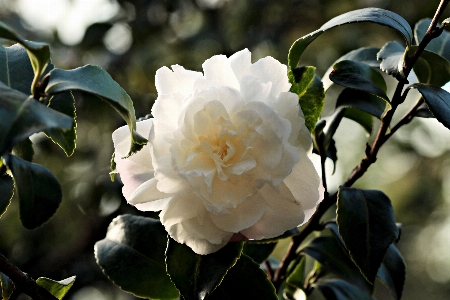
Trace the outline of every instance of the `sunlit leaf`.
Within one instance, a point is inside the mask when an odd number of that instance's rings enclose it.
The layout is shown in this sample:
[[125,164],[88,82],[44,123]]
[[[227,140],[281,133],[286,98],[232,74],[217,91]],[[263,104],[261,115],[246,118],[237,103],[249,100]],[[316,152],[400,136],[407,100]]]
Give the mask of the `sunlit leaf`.
[[446,127],[450,130],[450,93],[443,89],[439,87],[433,85],[425,84],[413,84],[408,88],[414,88],[418,90],[422,95],[430,110],[439,122],[440,122]]
[[10,203],[13,196],[14,188],[14,186],[12,178],[8,175],[7,174],[3,174],[0,178],[0,216],[5,212]]
[[378,270],[389,247],[398,237],[399,231],[396,225],[392,205],[390,200],[385,194],[380,191],[374,190],[363,190],[341,186],[338,191],[337,212],[337,223],[339,228],[339,232],[352,259],[369,282],[373,284]]
[[[448,31],[444,30],[439,37],[432,39],[428,44],[425,49],[433,52],[441,56],[450,61],[450,34]],[[431,23],[431,18],[421,19],[415,26],[414,31],[414,37],[416,44],[420,43],[425,35],[428,28]]]
[[373,116],[377,117],[378,119],[382,119],[387,111],[391,110],[391,104],[379,97],[373,95],[366,92],[352,89],[346,87],[342,92],[338,98],[336,105],[336,109],[342,108],[346,108],[351,107],[368,113]]
[[66,279],[60,281],[56,281],[48,278],[43,277],[37,278],[36,283],[40,286],[44,288],[48,291],[59,300],[62,300],[63,298],[67,293],[75,282],[76,276],[73,276]]
[[382,47],[378,53],[377,57],[381,62],[380,66],[381,70],[394,77],[400,81],[404,81],[406,78],[403,69],[405,58],[405,47],[399,43],[395,41],[389,42]]
[[391,244],[387,252],[383,262],[378,272],[377,276],[389,289],[392,295],[396,299],[401,299],[403,288],[405,281],[406,268],[405,263],[400,253],[395,245]]
[[299,103],[305,118],[305,126],[312,132],[319,118],[323,108],[325,95],[323,85],[319,76],[315,74],[316,67],[303,67],[295,69],[289,71],[288,74],[289,81],[292,85],[290,91],[298,95],[299,97]]
[[324,32],[334,27],[346,24],[361,22],[370,22],[391,27],[401,33],[405,39],[408,48],[411,44],[413,37],[412,31],[407,21],[397,14],[389,11],[377,8],[365,8],[358,10],[347,12],[332,19],[323,25],[317,30],[307,35],[302,37],[294,42],[289,51],[288,58],[288,66],[292,69],[296,68],[301,57],[308,45]]
[[251,243],[245,243],[243,250],[243,253],[252,258],[255,262],[260,263],[262,263],[269,258],[270,254],[272,253],[275,248],[277,244],[277,242],[273,242],[271,243],[261,243],[257,244],[255,243],[249,244]]
[[132,143],[130,146],[130,151],[128,156],[140,150],[148,141],[136,132],[136,121],[134,109],[132,101],[126,92],[118,83],[113,80],[109,74],[98,66],[87,65],[76,69],[70,70],[53,69],[50,73],[50,79],[45,92],[51,95],[72,90],[78,90],[89,94],[94,95],[103,100],[113,107],[122,117],[126,121],[130,128],[132,139]]
[[243,253],[234,266],[230,269],[220,285],[217,287],[208,299],[218,300],[241,299],[253,299],[278,300],[275,289],[271,282],[269,281],[265,272],[250,258]]
[[358,287],[351,284],[343,280],[337,279],[331,279],[329,280],[325,280],[313,285],[316,288],[320,290],[320,291],[327,300],[347,300],[351,299],[366,300],[373,300],[372,296],[368,293]]
[[0,283],[2,300],[8,300],[14,291],[14,283],[10,280],[11,279],[1,272],[0,273]]
[[175,299],[179,297],[178,291],[173,284],[166,272],[165,258],[164,255],[167,243],[167,234],[163,226],[159,221],[155,219],[129,215],[123,215],[114,219],[109,226],[106,238],[100,241],[95,244],[95,255],[97,263],[108,277],[111,280],[123,290],[131,293],[139,297],[154,299]]
[[41,225],[50,219],[56,211],[62,199],[62,191],[58,180],[50,171],[43,166],[28,162],[13,155],[7,155],[5,158],[6,163],[13,174],[15,185],[19,199],[20,207],[20,218],[24,227],[28,229],[33,229]]
[[200,255],[193,252],[189,247],[184,244],[180,244],[169,238],[166,254],[166,261],[167,271],[172,281],[180,292],[182,296],[185,300],[198,299],[206,299],[218,286],[231,268],[235,265],[241,254],[243,247],[243,243],[230,243],[218,251],[208,255]]

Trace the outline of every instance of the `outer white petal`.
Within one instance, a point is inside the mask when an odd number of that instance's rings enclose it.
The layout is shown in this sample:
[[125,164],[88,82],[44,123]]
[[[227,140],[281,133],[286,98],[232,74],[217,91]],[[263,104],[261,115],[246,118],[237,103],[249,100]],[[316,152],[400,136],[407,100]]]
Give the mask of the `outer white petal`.
[[173,71],[166,67],[163,67],[157,70],[155,78],[155,83],[157,91],[159,95],[164,94],[171,94],[179,92],[185,96],[191,94],[193,91],[193,85],[195,81],[203,76],[202,73],[193,71],[187,70],[177,64],[172,66]]
[[314,213],[318,204],[323,200],[324,194],[324,189],[320,178],[313,164],[309,158],[307,153],[299,149],[300,162],[294,166],[292,173],[288,176],[283,181],[290,190],[295,198],[301,205],[305,214],[305,218],[302,224],[308,221],[309,219]]
[[272,57],[268,56],[259,60],[251,66],[251,74],[257,77],[260,81],[265,83],[270,82],[272,83],[272,88],[271,95],[276,98],[278,97],[281,92],[288,92],[291,86],[288,80],[287,73],[287,66],[282,64]]
[[[129,197],[128,202],[133,205],[149,202],[153,202],[153,201],[170,197],[171,195],[160,192],[157,188],[157,181],[154,177],[139,186]],[[155,207],[154,211],[158,211],[164,208],[159,205]],[[148,208],[151,206],[147,206],[147,210]]]
[[205,81],[202,86],[203,89],[214,87],[228,86],[238,90],[239,88],[239,83],[233,70],[226,56],[222,55],[216,55],[205,61],[202,65],[204,72]]
[[212,253],[218,250],[227,244],[233,234],[220,229],[212,222],[208,212],[202,204],[200,199],[194,194],[190,194],[178,195],[174,196],[169,202],[165,209],[161,210],[160,217],[161,221],[169,235],[178,242],[188,245],[195,253],[204,255]]
[[245,76],[250,74],[251,60],[251,53],[248,49],[244,49],[238,52],[237,52],[228,58],[230,64],[232,69],[236,76],[239,81]]

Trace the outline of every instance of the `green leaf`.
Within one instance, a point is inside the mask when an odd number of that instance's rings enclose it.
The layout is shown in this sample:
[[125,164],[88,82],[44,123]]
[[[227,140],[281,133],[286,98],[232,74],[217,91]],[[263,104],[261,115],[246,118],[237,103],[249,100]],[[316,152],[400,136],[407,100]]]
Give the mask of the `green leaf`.
[[0,178],[0,218],[2,215],[6,210],[10,203],[13,196],[14,191],[14,187],[13,180],[9,175],[5,174],[3,174]]
[[429,109],[426,103],[424,102],[418,107],[414,113],[414,116],[418,117],[427,118],[435,118],[434,116]]
[[377,55],[377,59],[381,61],[380,67],[382,71],[386,72],[387,74],[391,75],[400,81],[405,81],[406,79],[403,69],[405,58],[405,47],[399,43],[395,41],[389,42],[383,46],[380,50]]
[[349,257],[346,250],[343,245],[339,242],[338,237],[328,236],[321,236],[314,239],[308,244],[301,248],[301,253],[307,254],[319,262],[330,271],[341,278],[349,282],[370,293],[372,290],[372,285],[368,283],[362,275],[357,267]]
[[377,276],[389,289],[394,299],[401,299],[403,288],[405,282],[406,268],[403,258],[395,245],[391,244],[387,252],[383,262],[378,272]]
[[[450,33],[445,30],[436,38],[432,39],[425,49],[429,51],[433,52],[441,56],[450,61]],[[425,35],[428,28],[431,23],[431,19],[427,18],[421,20],[415,25],[414,32],[414,36],[417,46],[422,40]],[[445,25],[445,21],[441,24]]]
[[413,36],[410,25],[399,15],[389,11],[377,8],[365,8],[345,13],[332,19],[323,25],[317,30],[307,35],[302,37],[294,42],[289,51],[288,58],[288,66],[292,69],[296,68],[301,57],[308,45],[324,32],[330,29],[341,25],[359,22],[371,22],[390,27],[400,32],[405,39],[407,46],[410,47]]
[[98,66],[87,65],[76,69],[70,70],[53,69],[50,73],[50,79],[45,92],[52,95],[66,91],[73,90],[79,90],[86,93],[94,95],[103,100],[113,107],[129,125],[132,138],[132,142],[128,156],[140,150],[148,141],[136,132],[136,119],[133,104],[131,99],[122,87],[118,83],[113,80],[109,74]]
[[166,254],[166,261],[167,271],[172,281],[180,292],[183,298],[187,300],[194,299],[206,299],[216,288],[220,284],[227,273],[236,263],[240,256],[243,248],[243,243],[230,243],[218,251],[208,255],[200,255],[193,252],[188,246],[178,243],[171,238],[169,238]]
[[33,82],[31,88],[31,94],[34,94],[34,90],[39,79],[44,72],[50,60],[50,48],[48,44],[28,41],[22,38],[18,35],[10,28],[4,23],[0,22],[0,38],[8,39],[19,43],[23,45],[27,50],[34,72],[34,77]]
[[20,92],[10,88],[0,82],[0,155],[9,151],[13,147],[33,134],[39,132],[53,128],[69,129],[72,125],[72,118],[47,107],[35,99],[31,98]]
[[[432,84],[438,86],[442,86],[450,81],[450,62],[443,57],[433,52],[428,51],[424,50],[419,58],[415,64],[414,63],[413,69],[420,83],[425,83]],[[411,47],[411,51],[414,51],[417,47]]]
[[347,300],[351,299],[366,300],[373,300],[370,294],[347,282],[343,280],[337,279],[333,279],[329,280],[321,281],[318,283],[313,285],[313,287],[318,288],[327,300]]
[[292,85],[290,91],[298,95],[299,97],[299,103],[305,118],[305,124],[311,133],[314,129],[315,125],[319,119],[324,105],[325,94],[322,82],[315,72],[316,68],[314,67],[300,67],[302,68],[293,69],[288,72],[289,81]]
[[8,154],[5,158],[6,162],[13,175],[20,205],[20,218],[24,227],[28,229],[33,229],[48,221],[58,208],[62,198],[62,191],[58,180],[50,171],[43,166],[28,162],[13,155]]
[[299,261],[296,265],[294,269],[289,275],[286,280],[286,283],[291,286],[301,289],[303,290],[306,277],[305,273],[306,267],[306,257],[302,255],[299,259]]
[[12,150],[12,154],[30,162],[32,161],[34,155],[34,151],[32,143],[30,139],[28,138],[27,138],[15,145]]
[[252,258],[256,263],[260,263],[260,264],[267,260],[275,248],[277,244],[277,242],[273,242],[271,243],[267,243],[263,244],[263,243],[258,244],[254,243],[255,244],[246,243],[244,244],[243,253]]
[[36,283],[40,286],[44,288],[48,291],[59,300],[63,299],[63,298],[67,293],[75,282],[76,276],[73,276],[66,279],[59,281],[55,281],[51,279],[43,277],[37,278]]
[[385,93],[387,89],[386,84],[381,74],[373,68],[363,63],[347,60],[339,62],[333,66],[333,70],[330,75],[330,79],[335,83],[345,87],[362,91],[372,94],[388,102],[390,100]]
[[336,109],[342,108],[346,108],[351,107],[368,113],[371,115],[376,117],[381,120],[384,116],[391,108],[391,104],[379,97],[373,95],[366,92],[352,89],[348,88],[345,88],[338,97],[336,105]]
[[175,299],[179,297],[178,291],[173,284],[166,272],[165,258],[164,255],[167,243],[167,234],[163,226],[159,221],[155,219],[129,215],[121,215],[114,219],[109,226],[106,238],[100,241],[95,244],[95,256],[98,264],[111,281],[112,281],[123,290],[131,293],[139,297],[154,299]]
[[354,121],[363,127],[363,128],[367,133],[369,136],[372,132],[373,128],[373,119],[372,115],[360,110],[351,108],[346,108],[344,113],[344,117]]
[[389,246],[397,239],[399,232],[395,222],[394,214],[390,199],[386,195],[380,191],[374,190],[363,190],[341,186],[338,191],[337,212],[337,223],[339,228],[339,232],[352,259],[369,282],[373,285],[377,273]]
[[14,283],[10,280],[11,279],[1,272],[0,273],[0,283],[2,300],[8,300],[12,294],[14,290]]
[[439,122],[440,122],[446,127],[450,130],[450,93],[443,89],[439,87],[433,85],[417,83],[410,86],[407,88],[414,88],[418,90],[422,95],[430,110]]
[[28,54],[25,48],[19,44],[16,44],[10,47],[4,47],[0,44],[0,79],[4,84],[25,94],[29,95],[34,75],[34,74]]
[[243,253],[234,266],[230,269],[220,285],[217,287],[208,299],[215,300],[246,299],[253,299],[276,300],[278,299],[275,289],[271,282],[268,280],[267,275],[253,260],[244,254]]
[[51,98],[48,106],[53,109],[62,113],[72,118],[72,127],[68,130],[63,130],[56,128],[52,128],[46,131],[46,135],[50,137],[52,141],[61,147],[67,156],[70,156],[74,153],[76,145],[76,118],[75,99],[70,91],[66,91],[55,95]]

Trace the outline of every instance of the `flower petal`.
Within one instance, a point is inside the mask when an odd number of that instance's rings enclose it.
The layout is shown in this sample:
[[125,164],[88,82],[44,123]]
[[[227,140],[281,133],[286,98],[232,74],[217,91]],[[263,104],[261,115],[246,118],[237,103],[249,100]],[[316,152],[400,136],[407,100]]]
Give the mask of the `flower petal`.
[[239,83],[233,70],[226,56],[222,55],[216,55],[205,61],[202,65],[204,72],[204,80],[201,87],[205,89],[212,87],[216,87],[227,86],[239,90]]
[[287,73],[287,66],[282,64],[278,61],[272,57],[268,56],[263,58],[259,60],[250,67],[251,74],[257,77],[260,81],[265,83],[270,82],[272,83],[272,87],[271,94],[273,97],[277,98],[281,92],[288,92],[291,86],[288,80]]

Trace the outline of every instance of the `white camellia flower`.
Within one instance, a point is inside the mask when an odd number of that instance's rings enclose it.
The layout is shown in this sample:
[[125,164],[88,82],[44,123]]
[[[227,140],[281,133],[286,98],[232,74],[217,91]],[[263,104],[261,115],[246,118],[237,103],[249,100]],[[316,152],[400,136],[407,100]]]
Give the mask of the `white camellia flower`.
[[120,128],[113,133],[116,166],[124,185],[123,194],[128,202],[143,211],[160,211],[160,220],[171,237],[179,243],[184,243],[198,254],[207,254],[217,251],[228,243],[233,235],[250,239],[259,239],[275,237],[308,221],[323,197],[323,188],[319,177],[309,157],[312,146],[310,134],[305,126],[297,95],[289,92],[290,86],[287,76],[287,67],[271,57],[266,57],[252,64],[250,52],[246,49],[229,56],[218,55],[206,60],[203,65],[204,73],[187,70],[178,65],[160,68],[156,73],[156,85],[158,97],[152,109],[153,118],[137,122],[137,132],[149,138],[149,143],[140,152],[125,159],[130,141],[130,134],[127,127]]

